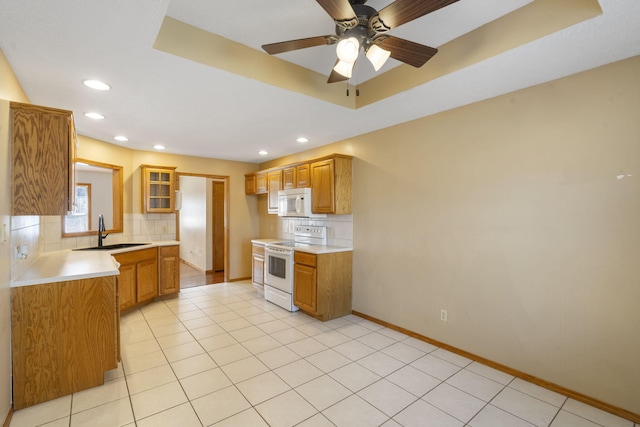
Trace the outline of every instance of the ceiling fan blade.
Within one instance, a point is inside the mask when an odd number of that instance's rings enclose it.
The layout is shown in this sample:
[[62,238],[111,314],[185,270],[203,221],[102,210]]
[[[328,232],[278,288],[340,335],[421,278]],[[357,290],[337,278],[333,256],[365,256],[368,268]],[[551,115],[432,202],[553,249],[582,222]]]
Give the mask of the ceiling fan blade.
[[378,15],[380,19],[388,29],[394,28],[442,8],[458,1],[458,0],[397,0],[379,11]]
[[438,51],[438,49],[396,37],[389,36],[380,41],[375,43],[381,48],[391,52],[390,56],[394,59],[406,63],[415,67],[420,67],[435,55]]
[[[331,83],[343,81],[348,80],[348,78],[337,72],[332,68],[332,71],[328,79],[327,83]],[[340,60],[338,59],[334,65],[334,68],[336,64],[337,65]]]
[[317,0],[321,7],[328,13],[330,17],[336,21],[349,21],[357,18],[355,13],[351,5],[348,0]]
[[316,46],[334,44],[338,38],[333,35],[328,35],[326,36],[318,36],[307,38],[287,41],[262,45],[262,47],[268,54],[276,54]]

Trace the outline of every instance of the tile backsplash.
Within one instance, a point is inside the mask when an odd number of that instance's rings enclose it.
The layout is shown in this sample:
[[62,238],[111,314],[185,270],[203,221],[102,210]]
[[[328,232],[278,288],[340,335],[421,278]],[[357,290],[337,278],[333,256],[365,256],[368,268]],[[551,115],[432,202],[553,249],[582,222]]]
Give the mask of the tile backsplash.
[[[104,245],[127,242],[146,242],[176,239],[176,214],[124,214],[123,233],[111,233],[104,241]],[[62,237],[62,225],[60,216],[44,216],[43,221],[43,240],[44,252],[48,252],[94,246],[97,246],[97,236]]]
[[[41,236],[41,217],[37,216],[12,216],[10,225],[11,233],[10,237],[11,247],[11,281],[18,277],[32,265],[42,252],[42,245],[40,244]],[[17,247],[24,246],[26,257],[18,257]]]
[[300,218],[280,218],[279,225],[278,236],[286,240],[294,240],[294,228],[299,225],[327,226],[327,244],[332,246],[353,247],[353,218],[350,213],[349,215],[328,215],[327,218],[318,219]]
[[[97,246],[97,236],[62,237],[62,224],[60,216],[12,216],[10,225],[11,233],[10,239],[12,251],[11,262],[11,280],[15,280],[30,267],[37,258],[44,253],[93,246]],[[176,214],[124,214],[123,233],[111,233],[104,242],[105,245],[126,242],[147,242],[176,239]],[[26,257],[18,256],[17,247],[25,247]]]

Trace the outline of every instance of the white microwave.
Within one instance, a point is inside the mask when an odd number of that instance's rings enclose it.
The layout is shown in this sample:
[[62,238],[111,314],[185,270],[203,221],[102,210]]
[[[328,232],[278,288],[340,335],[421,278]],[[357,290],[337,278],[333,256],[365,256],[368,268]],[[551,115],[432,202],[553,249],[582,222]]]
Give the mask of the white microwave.
[[278,215],[285,217],[325,218],[327,214],[313,214],[311,211],[312,202],[311,193],[311,188],[297,188],[293,189],[278,190]]

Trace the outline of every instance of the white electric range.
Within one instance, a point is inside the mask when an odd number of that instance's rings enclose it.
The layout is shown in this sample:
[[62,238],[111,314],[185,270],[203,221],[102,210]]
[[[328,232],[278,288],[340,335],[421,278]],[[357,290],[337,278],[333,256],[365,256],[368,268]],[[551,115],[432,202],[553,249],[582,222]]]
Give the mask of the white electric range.
[[265,244],[265,274],[264,295],[265,299],[280,306],[292,312],[298,310],[293,301],[294,279],[294,251],[296,247],[307,247],[313,245],[326,245],[327,239],[327,231],[325,226],[296,226],[294,234],[294,240],[290,241],[272,242]]

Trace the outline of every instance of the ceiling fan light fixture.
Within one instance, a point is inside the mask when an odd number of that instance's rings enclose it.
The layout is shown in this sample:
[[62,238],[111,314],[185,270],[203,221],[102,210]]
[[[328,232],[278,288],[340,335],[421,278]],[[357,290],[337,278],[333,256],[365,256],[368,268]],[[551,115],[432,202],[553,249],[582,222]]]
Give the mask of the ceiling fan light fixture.
[[359,52],[360,44],[357,38],[353,37],[348,37],[343,39],[337,44],[336,51],[337,55],[341,62],[344,62],[353,64],[357,59]]
[[377,72],[386,62],[390,56],[391,52],[387,50],[383,49],[373,43],[367,50],[366,56],[373,66]]
[[347,78],[351,78],[352,76],[352,72],[355,64],[355,60],[354,62],[346,62],[342,60],[341,60],[334,66],[333,70],[345,77]]

